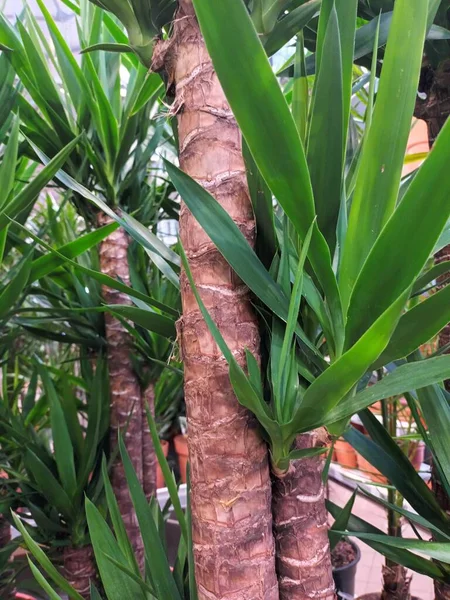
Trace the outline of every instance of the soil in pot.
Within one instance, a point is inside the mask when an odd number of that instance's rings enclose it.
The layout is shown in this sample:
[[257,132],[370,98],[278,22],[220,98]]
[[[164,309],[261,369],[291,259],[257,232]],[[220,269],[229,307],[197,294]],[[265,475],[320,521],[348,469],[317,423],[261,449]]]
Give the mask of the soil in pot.
[[[156,468],[157,469],[156,478],[157,485],[157,489],[159,489],[165,487],[165,483],[161,468],[158,462]],[[165,440],[160,440],[161,446],[165,457],[167,458],[169,450],[169,442]]]
[[336,545],[331,554],[333,570],[333,576],[336,587],[337,594],[342,593],[350,596],[354,596],[357,565],[361,557],[359,547],[354,543],[344,539]]
[[356,453],[352,446],[346,441],[342,439],[338,439],[335,443],[334,450],[336,457],[336,461],[342,466],[348,468],[357,468],[357,460]]
[[187,479],[186,475],[187,471],[187,465],[189,456],[188,454],[187,435],[178,435],[174,437],[174,441],[175,449],[178,455],[179,462],[180,476],[182,483],[186,483]]

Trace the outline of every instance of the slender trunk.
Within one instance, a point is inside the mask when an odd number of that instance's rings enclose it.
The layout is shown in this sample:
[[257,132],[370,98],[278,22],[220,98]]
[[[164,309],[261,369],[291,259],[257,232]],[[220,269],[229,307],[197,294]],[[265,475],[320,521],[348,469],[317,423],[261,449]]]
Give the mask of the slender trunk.
[[[132,365],[131,356],[133,349],[131,337],[118,319],[106,312],[105,319],[105,327],[108,346],[108,359],[111,405],[110,452],[117,452],[118,430],[122,433],[128,453],[141,483],[143,482],[142,445],[142,406],[140,385]],[[141,567],[143,563],[143,546],[138,524],[126,482],[126,476],[118,453],[112,465],[111,481],[127,531]],[[100,271],[129,285],[130,281],[127,252],[129,239],[125,231],[119,228],[100,244]],[[103,286],[102,292],[106,304],[131,304],[128,296],[116,290]],[[100,226],[110,223],[112,219],[100,213],[98,220]]]
[[[425,94],[425,98],[416,103],[415,116],[424,120],[427,125],[430,149],[432,147],[439,133],[445,124],[450,114],[450,59],[442,63],[436,71],[427,66],[422,69],[419,91]],[[443,487],[436,469],[433,467],[432,480],[433,491],[440,506],[443,510],[450,514],[450,498]],[[450,585],[435,581],[434,586],[436,600],[450,600]],[[445,347],[450,341],[450,325],[446,325],[439,335],[439,347]],[[446,246],[436,256],[436,263],[450,260],[450,246]],[[450,380],[445,380],[445,388],[450,392]],[[442,285],[445,285],[443,280]]]
[[[335,596],[335,587],[332,573],[331,556],[328,535],[327,513],[325,505],[325,488],[322,478],[324,457],[316,457],[292,461],[287,473],[273,473],[273,507],[277,565],[280,593],[280,600],[332,600]],[[294,447],[301,449],[322,446],[326,443],[328,436],[323,428],[297,437]]]
[[[382,572],[383,586],[381,596],[381,600],[410,600],[411,596],[410,592],[412,577],[408,575],[407,569],[386,557]],[[397,434],[398,407],[396,398],[382,400],[382,405],[383,425],[388,431],[393,439]],[[388,524],[388,536],[402,538],[401,521],[401,517],[395,510],[387,508]],[[394,489],[389,488],[387,492],[388,496],[388,500],[392,505],[403,504],[403,500]]]
[[142,416],[142,426],[143,424],[142,440],[143,486],[145,494],[148,500],[153,496],[155,496],[157,487],[156,482],[156,472],[157,460],[150,432],[145,406],[148,404],[151,414],[155,416],[155,394],[154,385],[152,382],[143,393]]
[[[181,275],[183,314],[179,329],[184,368],[191,472],[191,498],[196,582],[200,600],[276,600],[278,596],[272,529],[271,492],[267,448],[260,435],[255,419],[238,404],[229,381],[228,366],[214,342],[202,317],[185,275]],[[253,243],[255,226],[249,197],[241,148],[241,136],[211,63],[196,20],[191,0],[180,0],[172,38],[167,42],[160,42],[155,51],[153,69],[166,71],[168,79],[168,92],[175,91],[173,111],[178,116],[179,156],[182,169],[210,191],[240,227],[249,242]],[[260,342],[256,315],[250,304],[249,291],[240,281],[187,209],[183,204],[180,213],[180,234],[195,281],[203,300],[219,327],[236,359],[243,365],[245,347],[258,357]]]
[[98,580],[96,565],[93,550],[91,545],[87,545],[82,547],[65,546],[63,552],[64,573],[67,580],[70,584],[81,596],[87,600],[90,598],[90,582],[96,584]]
[[381,600],[410,600],[411,596],[410,592],[411,580],[411,576],[408,576],[406,568],[397,564],[393,564],[390,566],[384,564],[382,568],[383,584],[383,588],[381,596]]

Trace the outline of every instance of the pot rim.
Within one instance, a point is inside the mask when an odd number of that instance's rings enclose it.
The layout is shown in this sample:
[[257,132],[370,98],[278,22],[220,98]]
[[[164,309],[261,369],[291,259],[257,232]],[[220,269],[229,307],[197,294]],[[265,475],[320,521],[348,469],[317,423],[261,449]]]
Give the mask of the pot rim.
[[361,552],[359,546],[352,540],[351,540],[347,537],[343,538],[353,547],[356,552],[356,556],[354,560],[350,563],[347,564],[340,567],[333,567],[332,569],[333,573],[337,572],[341,572],[345,570],[349,569],[358,564],[361,558]]

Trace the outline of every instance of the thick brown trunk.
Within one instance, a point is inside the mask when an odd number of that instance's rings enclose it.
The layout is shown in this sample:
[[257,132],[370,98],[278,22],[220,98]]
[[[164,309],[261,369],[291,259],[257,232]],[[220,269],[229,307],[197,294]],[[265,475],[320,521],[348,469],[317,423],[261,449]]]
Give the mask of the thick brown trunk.
[[71,585],[81,596],[87,600],[90,598],[90,586],[91,580],[96,586],[98,579],[96,565],[93,550],[91,545],[87,545],[82,547],[76,548],[72,546],[68,546],[64,547],[63,555],[64,573],[67,580]]
[[[202,317],[186,277],[181,275],[183,314],[179,329],[184,366],[191,474],[191,496],[196,583],[200,600],[276,600],[278,596],[272,529],[271,492],[267,448],[260,435],[255,419],[238,404],[230,384],[227,364],[214,342]],[[178,117],[180,167],[211,192],[239,226],[252,244],[255,226],[249,197],[241,148],[241,136],[211,63],[198,26],[190,0],[180,0],[171,40],[158,44],[153,69],[167,71],[169,92],[175,93],[173,111]],[[183,204],[180,213],[180,233],[199,292],[236,358],[243,364],[245,347],[258,357],[260,342],[256,315],[250,303],[248,291]]]
[[408,576],[406,568],[400,565],[392,565],[390,566],[383,566],[382,570],[383,580],[383,588],[381,596],[381,600],[410,600],[411,596],[410,592],[411,582],[411,576]]
[[[419,91],[426,95],[425,99],[417,102],[415,116],[424,120],[427,125],[430,149],[450,115],[450,60],[443,62],[435,72],[428,65],[422,69],[422,73]],[[432,485],[433,491],[440,506],[443,510],[450,514],[450,499],[442,485],[437,471],[433,467]],[[450,600],[450,585],[435,581],[434,586],[436,600]],[[446,325],[439,335],[439,347],[445,347],[450,341],[450,325]],[[436,256],[436,262],[439,263],[450,259],[450,246],[446,246]],[[445,380],[445,388],[450,392],[450,380]],[[445,285],[444,280],[441,285]]]
[[153,382],[146,389],[143,394],[142,413],[142,421],[143,429],[142,438],[143,486],[145,494],[148,500],[153,496],[155,496],[157,487],[156,482],[156,472],[157,460],[150,432],[145,406],[148,404],[151,414],[155,416],[155,392]]
[[[332,574],[331,557],[328,535],[327,513],[325,505],[325,488],[322,478],[324,457],[316,457],[292,461],[288,471],[283,474],[273,474],[273,509],[276,546],[277,568],[280,592],[280,600],[332,600],[335,596],[335,588]],[[325,445],[328,437],[324,429],[297,436],[295,444],[297,450]]]
[[[105,327],[108,346],[108,361],[111,403],[111,415],[110,444],[111,452],[115,452],[117,448],[118,430],[122,433],[128,453],[141,483],[143,482],[142,445],[143,434],[142,421],[142,406],[140,385],[132,364],[131,357],[133,346],[130,336],[118,319],[106,312],[105,317]],[[127,486],[125,473],[118,453],[111,469],[111,481],[128,534],[137,555],[139,564],[143,565],[143,545],[135,513]],[[119,228],[100,244],[100,266],[101,272],[128,285],[130,281],[127,252],[129,239],[125,231]],[[116,304],[131,304],[128,296],[116,290],[103,286],[102,290],[105,303],[109,305]],[[103,214],[99,214],[99,225],[109,224],[112,220]]]

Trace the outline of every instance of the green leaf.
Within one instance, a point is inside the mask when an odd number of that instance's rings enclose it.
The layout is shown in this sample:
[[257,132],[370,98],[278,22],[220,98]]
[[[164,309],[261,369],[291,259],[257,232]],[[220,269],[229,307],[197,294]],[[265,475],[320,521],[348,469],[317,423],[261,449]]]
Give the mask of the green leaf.
[[68,595],[71,600],[83,600],[82,596],[75,591],[65,579],[57,570],[41,548],[39,546],[32,538],[19,518],[13,512],[12,515],[15,525],[22,536],[28,548],[34,557],[41,566],[58,587]]
[[374,501],[380,503],[385,507],[393,511],[397,512],[408,520],[416,524],[425,529],[428,529],[437,535],[437,541],[446,540],[450,541],[450,535],[446,533],[415,512],[409,511],[402,506],[398,506],[389,502],[378,496],[373,495],[366,489],[360,488],[361,492]]
[[305,144],[307,131],[309,108],[309,87],[306,72],[304,39],[303,32],[297,36],[296,49],[294,68],[294,75],[292,95],[292,114],[297,127],[302,144]]
[[[348,313],[346,340],[347,347],[355,341],[379,315],[407,289],[412,285],[422,271],[447,221],[450,210],[448,195],[450,188],[450,177],[447,152],[450,142],[450,122],[446,123],[435,143],[433,150],[416,175],[401,202],[379,236],[367,259],[359,276],[352,295]],[[420,239],[422,243],[411,246],[411,239]],[[404,254],[407,247],[409,249],[407,262]],[[375,119],[371,129],[377,128]]]
[[[58,253],[70,259],[74,258],[85,252],[95,246],[107,237],[119,227],[117,223],[110,224],[99,228],[73,241],[66,244],[58,249]],[[63,264],[64,260],[55,254],[41,256],[35,260],[32,265],[30,276],[30,282],[40,279],[53,271]]]
[[[400,366],[380,381],[353,396],[344,399],[326,415],[324,423],[319,423],[324,425],[350,418],[354,414],[370,406],[380,400],[403,394],[409,391],[426,387],[450,377],[450,356],[441,356]],[[316,427],[320,421],[315,419]]]
[[9,218],[14,218],[21,212],[33,203],[40,192],[55,175],[66,161],[80,140],[80,135],[66,146],[52,159],[48,163],[29,184],[24,187],[3,209],[0,213],[0,231],[9,224]]
[[32,257],[29,253],[23,260],[23,262],[17,274],[0,293],[0,319],[4,317],[13,307],[20,297],[28,281],[31,268],[31,259]]
[[430,268],[416,280],[412,289],[412,294],[416,294],[425,288],[434,281],[446,274],[450,271],[450,261],[444,261],[434,265]]
[[[284,321],[288,319],[289,304],[288,300],[282,289],[265,268],[234,221],[213,197],[201,186],[190,177],[172,164],[166,161],[165,165],[173,183],[191,212],[210,237],[224,257],[239,276],[256,295],[264,303],[278,316]],[[296,332],[308,348],[318,356],[318,351],[297,326]]]
[[163,83],[159,75],[155,73],[148,72],[141,88],[138,94],[131,111],[131,115],[135,115],[149,102],[156,98],[156,97],[163,89]]
[[403,161],[411,124],[421,66],[428,4],[420,0],[398,0],[395,4],[395,8],[383,65],[373,118],[373,122],[363,148],[350,215],[348,228],[341,266],[340,285],[344,307],[348,306],[351,293],[362,266],[385,224],[395,209],[403,165]]
[[151,579],[158,597],[176,600],[181,600],[180,595],[172,575],[166,554],[159,535],[151,510],[133,467],[122,438],[119,436],[119,447],[125,473],[131,497],[136,514],[144,544],[146,559],[148,564],[152,566],[152,575]]
[[18,116],[15,116],[14,121],[9,139],[4,152],[0,166],[0,188],[1,192],[0,201],[0,209],[2,209],[9,199],[10,194],[13,189],[14,183],[17,157],[19,134],[19,128],[20,120]]
[[[333,255],[336,241],[336,228],[341,204],[342,182],[344,163],[344,154],[346,135],[344,131],[344,114],[347,110],[344,104],[343,83],[343,67],[342,63],[339,26],[337,13],[334,6],[330,13],[324,41],[319,71],[316,79],[310,118],[307,156],[319,228],[327,241],[331,253]],[[329,102],[332,96],[334,102]]]
[[54,454],[60,479],[62,483],[63,487],[69,498],[73,499],[75,495],[77,487],[74,457],[74,452],[64,413],[52,381],[44,366],[38,365],[39,374],[45,391],[48,397],[50,406],[50,417],[51,429],[54,446]]
[[346,352],[317,378],[306,391],[298,409],[291,422],[285,428],[292,438],[306,427],[310,428],[312,422],[322,422],[327,413],[343,399],[360,379],[386,346],[396,325],[400,308],[405,303],[406,293],[397,302],[390,307],[358,341],[354,346]]
[[27,470],[35,480],[39,488],[42,493],[52,505],[56,506],[59,511],[63,514],[66,519],[71,520],[73,516],[73,506],[66,492],[47,466],[41,461],[35,453],[28,449],[26,452],[24,460]]
[[338,532],[347,529],[348,524],[353,508],[356,497],[357,490],[355,490],[344,507],[336,518],[332,526],[330,527],[329,532],[330,546],[332,551],[343,536]]
[[[287,215],[303,241],[315,217],[312,189],[304,152],[293,118],[251,20],[243,0],[230,0],[226,3],[206,0],[194,0],[194,5],[204,38],[222,86],[253,157],[262,175]],[[331,266],[331,258],[326,242],[316,226],[311,242],[309,259],[325,292],[332,316],[336,323],[342,320],[340,300],[335,276]]]
[[165,481],[167,486],[170,498],[183,536],[187,544],[188,541],[188,534],[185,516],[181,506],[176,483],[172,472],[162,449],[159,437],[154,418],[151,414],[148,404],[146,404],[145,407],[147,419],[155,453]]
[[[113,210],[101,199],[86,188],[77,182],[63,171],[58,171],[56,177],[63,185],[76,192],[91,202],[123,227],[137,242],[141,244],[157,266],[166,276],[175,287],[179,286],[178,276],[166,261],[170,261],[172,264],[179,265],[179,257],[150,231],[130,215],[120,210],[120,216]],[[34,144],[30,142],[35,151],[44,163],[48,161],[48,157]]]
[[116,568],[107,557],[110,556],[126,567],[128,563],[127,562],[107,524],[94,504],[86,497],[86,515],[88,523],[91,540],[94,551],[96,562],[108,600],[145,600],[145,595],[140,587],[122,571]]
[[291,11],[276,23],[274,27],[264,43],[264,47],[268,56],[272,56],[304,28],[313,17],[317,15],[321,4],[321,0],[310,0]]
[[112,43],[98,43],[84,48],[80,52],[80,54],[83,54],[95,51],[102,51],[122,53],[130,53],[134,51],[128,44]]
[[28,563],[32,573],[38,583],[48,596],[49,600],[63,600],[53,589],[48,583],[41,573],[33,563],[27,554]]
[[447,286],[435,294],[430,295],[427,299],[414,306],[402,315],[396,328],[389,344],[383,353],[376,362],[373,368],[377,368],[395,360],[406,357],[420,346],[436,336],[450,321],[450,286]]
[[210,237],[225,258],[240,277],[257,296],[261,300],[274,312],[283,319],[287,319],[289,305],[286,296],[265,268],[249,244],[245,237],[229,215],[213,197],[201,186],[174,165],[166,161],[165,166],[174,185],[191,212]]
[[254,388],[232,354],[218,328],[212,319],[201,298],[195,285],[183,247],[181,245],[180,250],[183,266],[202,315],[216,343],[223,354],[229,365],[230,379],[238,400],[241,404],[253,412],[261,424],[269,434],[275,444],[279,438],[279,427],[272,417],[272,412],[264,398],[259,396]]
[[174,319],[158,314],[153,311],[125,305],[112,305],[104,307],[113,314],[131,320],[137,325],[162,336],[166,338],[176,339],[176,331]]
[[267,269],[269,269],[276,252],[277,245],[277,241],[274,220],[274,214],[272,194],[261,175],[245,142],[243,142],[243,154],[246,166],[247,176],[247,180],[256,222],[257,235],[255,245],[255,251]]
[[[434,579],[440,579],[442,576],[442,572],[436,564],[413,554],[407,550],[403,549],[398,549],[383,543],[382,541],[378,541],[366,540],[366,543],[375,550],[388,558],[395,563],[400,564],[417,572],[425,575]],[[366,532],[382,536],[384,540],[385,533],[364,520],[354,515],[350,515],[348,529],[351,534],[358,532]],[[342,509],[328,500],[326,500],[326,506],[330,513],[337,518]]]
[[[278,380],[279,384],[274,390],[274,394],[277,400],[277,405],[281,405],[283,416],[289,420],[292,415],[290,412],[286,415],[286,408],[290,411],[292,409],[286,401],[290,362],[288,358],[292,350],[292,344],[295,339],[294,334],[298,320],[302,293],[304,271],[304,267],[311,239],[314,223],[310,229],[305,239],[300,255],[295,274],[295,278],[290,300],[285,332],[281,350],[279,358],[278,369],[280,376]],[[295,379],[298,378],[296,373]]]
[[[450,430],[450,406],[443,390],[438,385],[434,385],[417,390],[417,395],[422,413],[427,424],[429,437],[434,454],[438,461],[441,468],[442,476],[446,478],[448,484],[450,484],[450,446],[448,443],[448,433]],[[411,366],[420,366],[423,361],[411,362]],[[447,372],[445,379],[450,378]]]
[[[120,281],[77,263],[68,258],[70,252],[61,253],[47,244],[41,239],[34,235],[32,231],[28,230],[16,222],[15,224],[21,226],[24,231],[38,243],[48,250],[48,252],[58,258],[61,263],[67,263],[72,266],[75,270],[85,273],[101,284],[120,291],[147,304],[165,312],[175,317],[179,316],[178,311],[169,306],[158,301],[120,282]],[[92,233],[91,242],[96,236],[96,232],[99,232],[99,238],[103,235],[102,228]],[[70,243],[60,249],[68,250],[70,245],[71,252],[75,247]],[[104,227],[113,227],[113,223]],[[41,261],[44,263],[51,262],[49,258],[48,261]],[[35,266],[39,259],[31,266]],[[40,270],[38,267],[37,271],[40,275]],[[29,282],[33,281],[30,276]],[[45,265],[39,264],[40,267]]]
[[352,532],[352,535],[363,540],[379,541],[392,547],[406,549],[418,552],[439,561],[446,563],[450,563],[450,544],[414,539],[409,539],[366,533],[360,533]]
[[116,497],[115,498],[108,474],[106,458],[103,455],[102,460],[102,476],[107,504],[111,520],[117,540],[119,549],[127,559],[129,567],[136,575],[140,575],[139,568],[131,543],[128,537]]
[[372,440],[352,427],[344,434],[344,438],[367,460],[390,480],[395,487],[418,513],[438,527],[448,529],[446,516],[440,508],[434,496],[423,481],[400,448],[378,421],[374,421],[375,417],[369,419],[371,412],[360,413],[366,428],[371,427],[369,432],[372,437],[375,432],[371,430],[373,426],[379,435],[376,439]]

